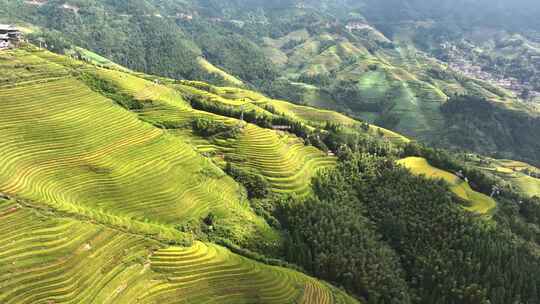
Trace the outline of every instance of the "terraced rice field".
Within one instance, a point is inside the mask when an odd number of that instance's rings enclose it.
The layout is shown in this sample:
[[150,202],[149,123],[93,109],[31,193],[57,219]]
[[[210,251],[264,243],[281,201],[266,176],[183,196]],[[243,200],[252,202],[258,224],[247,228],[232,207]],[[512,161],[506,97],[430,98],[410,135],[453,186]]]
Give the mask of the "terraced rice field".
[[[259,113],[263,113],[267,115],[273,115],[264,109],[264,105],[268,105],[273,106],[277,113],[284,115],[307,124],[323,124],[327,122],[338,123],[347,127],[357,127],[359,122],[349,117],[334,111],[323,110],[307,106],[303,106],[280,100],[270,99],[258,93],[247,90],[234,88],[215,87],[204,83],[189,81],[183,81],[184,85],[180,88],[187,90],[193,94],[205,95],[217,102],[227,105],[243,106],[245,111],[255,110]],[[395,142],[408,142],[409,139],[399,134],[389,130],[371,125],[370,133],[375,136],[380,132],[388,139]],[[194,86],[191,89],[188,85]],[[212,92],[212,94],[205,93]]]
[[41,54],[37,52],[28,52],[19,50],[8,52],[4,52],[0,53],[0,88],[6,88],[21,85],[46,82],[63,78],[68,76],[69,72],[65,67],[54,62],[46,60],[40,57]]
[[0,220],[2,232],[0,236],[0,303],[10,304],[35,303],[122,303],[115,298],[125,292],[127,287],[135,281],[148,278],[147,268],[143,264],[151,252],[153,247],[159,247],[158,243],[146,239],[99,226],[80,222],[64,218],[51,218],[13,202],[0,201]]
[[[187,296],[194,303],[310,303],[353,303],[350,299],[338,293],[334,295],[325,285],[296,272],[284,268],[265,266],[236,255],[220,246],[198,243],[191,248],[171,247],[159,250],[150,258],[152,270],[167,278],[166,282],[157,284],[141,297],[141,302],[145,304],[147,299],[159,300],[159,303],[173,303],[180,296]],[[202,285],[212,286],[211,290],[198,288]]]
[[[153,105],[138,112],[139,116],[144,119],[156,123],[172,123],[185,126],[184,130],[170,130],[168,133],[177,135],[181,139],[194,145],[199,152],[215,152],[241,160],[238,165],[258,170],[271,184],[276,192],[303,194],[308,192],[311,179],[318,170],[335,165],[335,158],[330,157],[313,147],[307,147],[295,137],[289,134],[280,137],[275,131],[248,124],[238,140],[211,140],[199,138],[186,129],[190,129],[189,123],[193,118],[202,117],[231,125],[241,124],[238,120],[196,110],[189,108],[181,96],[171,88],[162,85],[158,85],[132,75],[128,75],[117,71],[100,70],[99,75],[113,81],[126,93],[132,95],[139,100],[153,100]],[[257,108],[261,112],[270,113],[252,103],[253,99],[248,98],[240,99],[229,99],[207,92],[217,90],[224,94],[229,91],[225,88],[217,88],[193,82],[183,82],[184,84],[177,88],[181,91],[189,90],[189,93],[207,95],[217,102],[233,106],[247,105],[245,109]],[[228,95],[235,94],[244,96],[251,91],[231,89]],[[186,86],[190,83],[195,86],[203,86],[207,90]],[[252,95],[251,98],[258,98],[261,96]]]
[[136,115],[117,106],[111,101],[92,91],[81,82],[71,78],[66,78],[45,83],[25,85],[0,90],[0,144],[0,191],[38,201],[46,202],[60,209],[80,213],[100,213],[115,216],[122,220],[159,225],[175,225],[181,221],[203,217],[211,211],[225,222],[234,226],[233,231],[241,238],[270,229],[264,221],[260,219],[244,204],[240,203],[238,185],[218,168],[180,139],[139,120]]
[[289,193],[304,194],[308,192],[311,178],[313,177],[317,170],[333,166],[337,160],[333,157],[329,157],[324,153],[313,147],[304,145],[296,137],[285,135],[280,136],[276,132],[249,124],[244,129],[239,139],[231,141],[226,141],[218,142],[221,146],[229,149],[225,150],[225,154],[244,160],[239,162],[239,165],[259,171],[271,184],[276,192],[283,193]]
[[525,174],[526,170],[536,174],[540,173],[540,169],[523,162],[508,160],[491,159],[487,158],[487,163],[480,164],[476,164],[477,168],[500,177],[511,184],[518,191],[527,196],[533,197],[534,196],[540,196],[540,179]]
[[197,62],[207,73],[219,76],[221,78],[226,81],[231,85],[238,86],[244,86],[244,83],[240,80],[215,66],[202,57],[198,57]]
[[526,163],[506,160],[502,160],[498,162],[503,166],[498,168],[503,168],[512,172],[509,179],[518,189],[520,191],[526,195],[531,196],[531,197],[536,196],[540,197],[540,179],[527,175],[523,170],[528,170],[539,175],[540,169],[537,168]]
[[[106,69],[98,69],[95,73],[98,77],[112,82],[124,93],[132,96],[144,105],[144,109],[134,111],[144,120],[159,125],[165,125],[188,126],[193,119],[198,118],[203,118],[228,124],[238,124],[237,120],[207,112],[196,110],[192,108],[187,101],[183,98],[182,93],[186,93],[190,95],[194,95],[205,100],[231,106],[240,106],[245,105],[245,111],[256,109],[260,112],[265,111],[247,101],[235,100],[229,100],[222,97],[198,88],[185,85],[178,85],[170,87],[162,84],[158,84],[132,74]],[[183,81],[194,85],[198,84],[208,86],[204,83]]]
[[331,111],[322,110],[310,107],[297,105],[288,102],[277,100],[270,100],[266,103],[274,107],[278,113],[283,113],[291,117],[302,121],[311,122],[322,123],[327,122],[339,123],[343,125],[350,126],[357,124],[358,122],[353,119],[339,113]]
[[375,103],[381,102],[387,97],[387,93],[392,89],[391,87],[392,85],[391,80],[387,74],[384,70],[377,70],[379,71],[374,71],[363,73],[359,79],[358,86],[360,90],[362,99],[368,102]]
[[179,85],[175,87],[185,94],[206,102],[224,106],[235,107],[240,110],[241,109],[245,112],[253,111],[260,115],[272,116],[273,114],[262,108],[257,105],[256,102],[261,102],[257,99],[253,99],[247,96],[241,92],[250,92],[248,91],[238,91],[234,92],[229,91],[225,88],[211,88],[220,91],[219,94],[223,94],[223,96],[215,93],[200,89],[196,87],[185,85]]
[[108,69],[97,69],[91,72],[100,78],[111,82],[123,93],[131,96],[136,100],[140,101],[143,106],[142,110],[134,110],[142,120],[150,122],[156,125],[166,125],[170,124],[187,126],[196,117],[202,117],[218,121],[227,122],[231,119],[210,113],[194,110],[184,99],[178,91],[165,85],[155,83],[140,77],[136,75]]
[[457,176],[448,172],[434,167],[429,164],[426,159],[418,157],[410,157],[398,161],[398,164],[402,165],[410,170],[414,174],[419,175],[423,175],[428,178],[437,179],[442,179],[448,183],[451,191],[461,198],[471,203],[470,206],[465,206],[464,208],[469,211],[475,212],[481,214],[487,214],[496,207],[496,202],[488,196],[473,190],[468,183]]
[[[144,121],[186,123],[199,116],[236,125],[236,120],[192,109],[177,89],[146,80],[135,74],[99,68],[36,49],[1,53],[0,65],[13,73],[0,70],[0,270],[0,303],[172,303],[287,303],[324,304],[357,302],[329,285],[292,270],[259,263],[237,255],[218,245],[194,242],[192,247],[169,247],[170,240],[190,242],[195,236],[173,228],[182,223],[198,222],[210,212],[216,216],[215,223],[227,229],[228,237],[238,243],[259,238],[267,244],[278,243],[279,237],[262,218],[256,216],[241,196],[240,186],[193,147],[198,145],[183,139],[198,139],[192,134],[158,128]],[[304,146],[292,135],[280,137],[273,131],[249,125],[239,140],[213,148],[240,154],[247,159],[246,165],[265,172],[279,191],[307,192],[310,177],[317,169],[334,164],[334,160],[316,149]],[[73,76],[74,68],[109,80],[144,105],[143,110],[131,112],[117,105]],[[5,200],[4,194],[19,200]]]
[[323,283],[291,270],[265,265],[239,256],[222,247],[198,242],[191,247],[169,247],[152,240],[93,224],[48,214],[13,201],[0,200],[0,303],[10,304],[59,303],[164,303],[228,303],[235,304],[244,303],[283,304],[287,303],[324,304],[357,302]]
[[517,177],[512,180],[521,192],[527,195],[532,197],[536,196],[540,197],[540,179],[532,177],[525,175],[521,175],[523,176]]
[[212,139],[202,138],[187,130],[174,130],[174,134],[186,139],[201,152],[209,152],[220,155],[239,166],[257,171],[269,181],[274,191],[278,193],[294,193],[298,195],[307,194],[312,177],[320,170],[334,166],[337,158],[329,156],[313,147],[306,146],[295,137],[281,133],[281,135],[270,130],[261,128],[247,123],[238,139]]
[[264,106],[268,105],[274,107],[277,113],[282,114],[291,118],[310,124],[314,123],[319,124],[328,122],[339,123],[346,126],[352,126],[359,123],[355,120],[337,112],[327,110],[323,110],[311,107],[298,105],[285,101],[272,99],[253,91],[243,89],[211,86],[207,84],[194,81],[182,81],[183,85],[179,88],[199,96],[204,99],[231,106],[243,106],[245,111],[249,111],[253,110],[259,113],[271,116],[273,114],[265,110]]
[[100,68],[93,71],[96,76],[111,81],[123,91],[123,92],[133,96],[136,100],[143,101],[157,101],[178,107],[186,110],[190,109],[189,104],[181,98],[180,94],[175,90],[168,87],[145,79],[132,74],[114,70]]
[[260,93],[253,91],[245,89],[241,89],[232,87],[219,87],[211,86],[209,91],[222,97],[228,99],[239,99],[250,100],[253,102],[263,102],[267,97]]
[[406,143],[410,142],[410,139],[400,134],[387,129],[386,129],[372,125],[370,125],[370,129],[369,130],[370,134],[375,135],[382,134],[382,136],[392,142],[397,143]]
[[78,47],[76,47],[70,52],[74,53],[76,52],[82,56],[84,60],[100,66],[106,67],[123,71],[130,72],[130,70],[113,62],[110,60],[98,54],[88,50]]

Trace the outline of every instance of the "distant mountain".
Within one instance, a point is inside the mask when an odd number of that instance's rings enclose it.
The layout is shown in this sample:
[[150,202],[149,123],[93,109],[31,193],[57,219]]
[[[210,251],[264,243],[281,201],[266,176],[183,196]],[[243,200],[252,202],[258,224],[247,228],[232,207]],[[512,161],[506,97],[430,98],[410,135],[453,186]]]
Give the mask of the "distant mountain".
[[[483,1],[380,1],[316,0],[278,1],[244,0],[228,1],[203,0],[179,1],[59,1],[11,1],[1,0],[5,22],[16,21],[35,26],[35,33],[28,35],[32,41],[45,40],[49,49],[62,53],[73,46],[84,47],[134,70],[176,78],[203,80],[220,85],[257,89],[271,96],[291,100],[297,103],[329,108],[402,133],[414,139],[448,148],[466,149],[501,157],[514,158],[540,164],[534,137],[527,137],[537,130],[538,107],[536,102],[540,100],[540,56],[535,15],[539,5],[528,1],[500,1],[496,3]],[[511,130],[507,134],[519,132],[514,122],[504,120],[490,121],[486,128],[460,120],[442,110],[445,103],[456,94],[482,98],[506,114],[500,117],[516,117],[516,111],[530,117],[532,122],[525,133],[526,148],[517,148],[510,135],[501,137],[501,130]],[[463,65],[483,70],[483,74],[467,72]],[[510,89],[515,85],[499,86],[514,79],[519,82],[516,89]],[[475,128],[473,132],[452,132],[471,127]]]

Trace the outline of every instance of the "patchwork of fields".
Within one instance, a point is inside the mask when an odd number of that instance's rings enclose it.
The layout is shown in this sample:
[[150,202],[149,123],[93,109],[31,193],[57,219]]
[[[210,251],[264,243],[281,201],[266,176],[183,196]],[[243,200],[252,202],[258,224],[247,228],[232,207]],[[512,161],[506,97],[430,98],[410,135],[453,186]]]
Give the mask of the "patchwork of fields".
[[[137,112],[143,119],[158,124],[181,126],[169,132],[185,141],[190,142],[202,153],[216,153],[245,168],[254,169],[268,180],[276,192],[285,193],[306,194],[309,190],[310,180],[318,170],[335,165],[335,157],[330,157],[315,148],[306,146],[296,136],[262,128],[253,124],[245,124],[237,119],[217,115],[190,108],[179,93],[189,94],[193,98],[202,98],[214,103],[238,108],[242,107],[246,112],[252,110],[262,114],[274,115],[258,105],[268,102],[272,106],[278,101],[261,100],[263,96],[243,90],[231,88],[226,89],[222,88],[209,87],[203,90],[199,87],[203,85],[195,82],[183,82],[183,85],[175,86],[177,90],[161,85],[156,85],[146,80],[115,71],[103,70],[98,75],[112,81],[126,93],[141,101],[152,100],[152,105]],[[203,117],[209,120],[235,126],[244,125],[238,138],[208,140],[197,136],[184,127],[196,117]],[[306,107],[301,110],[289,110],[301,108],[288,103],[279,102],[281,112],[295,118],[320,123],[335,117],[342,117],[342,122],[353,125],[355,121],[338,113]],[[304,113],[299,117],[296,113]]]
[[160,224],[173,224],[193,218],[199,218],[212,211],[226,219],[235,218],[247,227],[251,226],[264,228],[264,224],[239,203],[238,185],[218,168],[178,138],[138,120],[136,116],[115,105],[109,100],[85,87],[83,83],[72,79],[66,79],[33,86],[28,86],[2,90],[0,96],[3,101],[0,122],[3,133],[1,152],[3,162],[0,171],[0,188],[3,192],[49,203],[63,209],[81,208],[100,211],[136,221]]

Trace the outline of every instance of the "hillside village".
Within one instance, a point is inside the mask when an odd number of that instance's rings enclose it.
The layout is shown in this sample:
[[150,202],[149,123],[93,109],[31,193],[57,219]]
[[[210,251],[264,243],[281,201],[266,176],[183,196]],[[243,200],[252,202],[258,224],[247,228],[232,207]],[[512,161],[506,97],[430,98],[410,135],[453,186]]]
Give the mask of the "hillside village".
[[469,77],[485,81],[511,91],[518,97],[526,100],[524,101],[533,100],[540,97],[540,92],[533,90],[531,85],[526,82],[524,83],[515,78],[510,77],[510,78],[501,77],[485,71],[479,66],[475,65],[463,58],[455,58],[448,64],[451,69],[459,72]]
[[459,52],[456,46],[453,46],[447,43],[441,45],[442,49],[448,51],[449,56],[448,63],[449,68],[465,75],[465,76],[481,80],[503,88],[512,92],[518,97],[526,101],[534,101],[540,99],[540,92],[535,90],[530,82],[523,82],[516,78],[512,77],[506,77],[488,72],[480,66],[476,65]]
[[15,27],[11,25],[1,24],[0,25],[0,50],[11,48],[17,46],[18,44],[22,39],[22,33]]

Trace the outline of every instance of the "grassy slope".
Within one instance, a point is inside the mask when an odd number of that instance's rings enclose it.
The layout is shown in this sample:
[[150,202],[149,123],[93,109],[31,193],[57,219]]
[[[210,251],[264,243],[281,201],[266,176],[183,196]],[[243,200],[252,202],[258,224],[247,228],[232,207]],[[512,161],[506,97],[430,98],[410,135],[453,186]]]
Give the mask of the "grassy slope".
[[[288,69],[290,79],[302,74],[311,76],[326,75],[333,71],[337,73],[333,81],[356,81],[361,102],[379,104],[384,101],[390,102],[394,105],[385,111],[385,115],[397,115],[400,119],[399,123],[391,127],[405,134],[416,136],[428,132],[440,124],[441,117],[436,110],[445,99],[445,95],[437,88],[420,80],[408,71],[408,67],[400,62],[391,62],[391,58],[401,58],[399,53],[382,52],[375,54],[371,54],[359,43],[342,42],[338,36],[330,37],[334,46],[326,49],[319,49],[319,42],[324,39],[328,39],[327,35],[310,37],[301,45],[286,53],[289,59],[287,66],[294,67]],[[334,100],[340,104],[333,107],[338,108],[348,108],[351,113],[371,122],[381,117],[382,113],[366,112],[358,109],[359,105],[351,100]],[[321,104],[320,100],[309,100],[306,90],[305,102],[316,105]],[[378,67],[376,71],[369,71],[369,65]],[[275,43],[266,47],[276,47]],[[417,98],[423,98],[421,103]]]
[[[91,90],[72,76],[43,83],[27,83],[11,88],[4,88],[0,91],[2,136],[0,182],[1,191],[39,201],[47,202],[60,209],[86,213],[98,212],[129,221],[154,224],[158,226],[172,227],[183,221],[202,218],[211,211],[242,240],[261,233],[273,239],[277,238],[263,220],[252,214],[246,202],[240,202],[239,186],[212,163],[179,138],[141,121],[133,114]],[[15,55],[23,64],[62,69],[51,60],[66,60],[50,53],[17,51]],[[28,77],[47,77],[49,75],[28,73]],[[40,60],[39,55],[53,58]]]
[[77,54],[84,60],[96,65],[110,68],[117,69],[129,72],[129,70],[96,53],[79,47],[75,47],[71,50],[69,50],[65,53],[72,55],[76,55]]
[[233,86],[237,86],[241,87],[245,84],[239,79],[229,74],[223,70],[215,66],[211,63],[205,59],[201,57],[199,57],[198,59],[197,57],[197,62],[202,68],[205,71],[209,74],[215,75],[219,77],[225,81],[227,83]]
[[[222,163],[224,158],[246,168],[255,169],[271,183],[273,190],[279,193],[293,193],[302,195],[308,192],[311,177],[319,170],[333,165],[336,159],[328,156],[312,147],[307,147],[296,137],[287,133],[273,131],[249,124],[244,127],[239,137],[235,139],[203,138],[192,133],[189,125],[190,119],[203,116],[208,119],[232,125],[241,125],[241,121],[191,109],[180,95],[185,95],[217,104],[235,107],[241,107],[246,111],[255,111],[260,114],[273,115],[263,107],[270,104],[279,112],[308,124],[321,124],[327,121],[338,122],[353,127],[359,123],[336,112],[321,110],[309,107],[299,106],[283,101],[270,99],[256,92],[236,88],[211,86],[205,83],[190,81],[181,81],[179,85],[164,86],[155,84],[135,76],[117,71],[100,69],[96,74],[100,77],[112,81],[125,92],[146,103],[145,108],[139,112],[140,117],[158,124],[173,124],[180,127],[169,132],[196,146],[199,152],[214,155],[215,162]],[[372,126],[370,132],[375,135],[379,130],[389,139],[397,141],[408,141],[404,137],[384,129]],[[149,100],[153,101],[151,105],[147,105]]]
[[496,206],[496,202],[491,198],[481,193],[472,190],[469,184],[455,175],[446,171],[434,167],[429,164],[426,159],[418,157],[410,157],[398,161],[398,163],[409,169],[413,174],[424,175],[428,178],[441,179],[448,183],[452,191],[459,197],[469,202],[470,206],[463,207],[467,210],[482,214],[486,214],[493,210]]
[[[0,150],[0,192],[20,198],[17,202],[0,200],[0,218],[2,234],[0,245],[0,303],[133,303],[134,299],[141,303],[175,303],[186,300],[198,303],[357,303],[344,294],[323,283],[291,270],[260,264],[234,254],[220,246],[195,242],[192,247],[167,247],[162,241],[179,240],[190,241],[194,236],[176,230],[173,226],[193,220],[197,222],[209,212],[217,216],[215,223],[225,227],[229,236],[239,242],[256,239],[267,244],[278,242],[278,236],[262,219],[254,214],[242,197],[240,187],[208,158],[203,157],[191,143],[197,136],[182,131],[156,128],[153,123],[167,119],[173,122],[188,122],[196,116],[237,124],[236,120],[192,109],[182,98],[177,88],[158,85],[129,73],[98,68],[46,52],[28,48],[0,53],[0,109],[2,144]],[[269,179],[274,172],[270,168],[283,168],[273,181],[275,188],[300,193],[307,191],[310,177],[321,167],[333,165],[334,159],[313,148],[298,143],[290,147],[287,142],[299,142],[292,134],[286,141],[271,130],[248,125],[232,151],[251,159],[250,165],[264,169]],[[136,113],[126,110],[88,87],[76,77],[81,70],[116,82],[124,93],[129,93],[146,106]]]
[[333,111],[329,111],[317,109],[310,107],[292,104],[291,103],[279,100],[269,100],[267,103],[272,106],[276,109],[276,111],[288,114],[292,117],[301,120],[309,122],[320,122],[329,121],[340,124],[349,126],[357,124],[358,122],[342,114]]
[[[185,141],[191,142],[197,147],[199,152],[212,152],[218,155],[216,161],[224,157],[230,158],[236,161],[238,165],[258,170],[262,175],[268,179],[276,192],[303,194],[307,193],[311,177],[320,169],[331,166],[335,163],[335,159],[312,147],[307,147],[295,136],[288,134],[282,134],[250,124],[246,125],[238,138],[225,140],[221,139],[208,139],[199,137],[191,132],[189,123],[192,119],[203,116],[211,120],[222,122],[232,125],[239,125],[241,121],[191,109],[179,94],[182,93],[225,105],[239,107],[243,105],[246,111],[255,110],[260,113],[272,114],[245,99],[247,97],[231,98],[231,88],[228,89],[230,99],[190,86],[185,81],[183,85],[169,87],[156,85],[140,78],[116,71],[106,70],[99,70],[98,75],[115,83],[125,92],[142,101],[152,100],[152,104],[139,112],[142,117],[157,124],[172,123],[180,127],[169,132]],[[256,96],[254,92],[239,90],[236,97],[249,95]],[[224,91],[225,88],[210,88]]]
[[523,193],[529,196],[539,196],[540,198],[540,179],[531,177],[529,176],[524,175],[514,179],[513,181],[519,190]]
[[[185,90],[189,90],[190,94],[202,95],[207,99],[228,105],[243,106],[246,111],[253,110],[262,113],[271,114],[265,110],[265,106],[270,106],[274,108],[276,112],[309,125],[311,124],[320,125],[327,122],[338,123],[346,127],[357,128],[359,124],[358,121],[338,112],[321,109],[310,106],[304,106],[281,100],[269,98],[259,93],[244,89],[225,87],[218,87],[194,81],[182,81],[186,86],[181,87]],[[381,133],[390,140],[397,142],[408,142],[409,139],[402,135],[384,128],[379,127],[374,125],[370,125],[370,134],[375,135]]]
[[[281,32],[285,27],[279,26],[279,30],[261,25],[243,27],[237,30],[231,27],[247,40],[252,40],[265,50],[266,59],[273,61],[278,70],[282,72],[279,76],[288,80],[288,86],[277,85],[276,94],[287,92],[286,99],[304,101],[312,105],[328,107],[388,128],[408,136],[449,148],[458,142],[445,132],[445,119],[438,110],[447,97],[454,93],[478,94],[493,99],[510,99],[506,92],[482,82],[460,77],[446,70],[445,66],[410,47],[413,31],[404,27],[390,40],[374,28],[366,25],[361,30],[345,31],[344,26],[351,15],[340,21],[336,29],[332,24],[328,31],[324,25],[327,20],[331,25],[337,18],[318,16],[319,24],[306,24],[310,10],[289,10],[273,17],[268,10],[270,24],[286,21],[295,31],[288,33],[284,32],[282,37],[254,39],[249,33]],[[252,79],[231,66],[239,66],[242,60],[230,60],[228,65],[207,53],[205,58],[216,65],[208,64],[201,57],[201,51],[188,36],[181,35],[179,49],[190,53],[181,59],[191,63],[183,66],[198,66],[196,77],[211,74],[210,79],[220,78],[229,85],[240,85],[238,80],[248,84]],[[71,36],[80,43],[93,42],[86,46],[118,58],[125,58],[121,51],[131,45],[140,50],[139,32],[156,32],[140,30],[133,33],[129,30],[117,37],[106,35],[99,40],[72,32],[84,32],[85,26],[61,27],[62,23],[71,24],[71,15],[64,21],[54,13],[47,25],[58,26],[57,30],[71,32]],[[48,18],[29,18],[29,16],[50,15],[50,9],[41,9],[34,5],[26,5],[21,2],[5,1],[9,19],[19,17],[29,22],[42,23]],[[355,81],[348,87],[358,87],[359,99],[336,96],[342,87],[335,88],[336,83],[345,80]],[[174,63],[156,66],[156,69],[148,69],[139,61],[138,68],[167,74],[177,72],[181,74],[191,73]],[[124,25],[129,29],[137,27],[125,16],[114,15],[124,10],[115,11],[111,9],[105,24]],[[246,21],[252,17],[246,6],[240,12],[226,11],[224,19]],[[187,12],[192,10],[189,5],[175,5],[174,9],[150,8],[153,14],[159,11],[164,17],[177,10]],[[298,77],[306,75],[311,77],[330,76],[330,85],[322,85]],[[358,105],[368,100],[382,105],[379,110],[366,110]],[[236,59],[243,48],[224,47],[223,51]],[[503,51],[509,55],[522,54],[514,51],[519,49],[510,48]],[[539,47],[526,45],[525,51],[531,53]],[[150,60],[146,63],[161,63],[169,56],[165,56],[159,60]],[[80,6],[90,6],[90,1],[78,1]],[[84,23],[88,14],[82,14],[78,20]],[[260,50],[257,46],[246,44],[245,48]],[[157,17],[150,24],[162,24]],[[490,153],[475,146],[476,152]],[[315,28],[308,31],[296,25]],[[222,25],[214,23],[218,33]],[[205,20],[202,14],[194,19]],[[185,31],[191,26],[180,25]],[[371,71],[371,66],[377,66],[377,71]],[[506,157],[518,157],[513,152]],[[210,39],[220,36],[204,35]],[[253,70],[258,67],[253,60]],[[148,45],[161,45],[156,42]],[[139,50],[136,54],[145,54]],[[356,13],[355,18],[362,18]]]
[[321,282],[294,271],[278,267],[264,265],[239,256],[220,246],[198,242],[191,247],[169,247],[159,242],[87,222],[83,222],[67,218],[20,203],[0,199],[0,241],[0,303],[18,303],[177,303],[185,301],[192,303],[321,303],[357,303],[352,299]]

